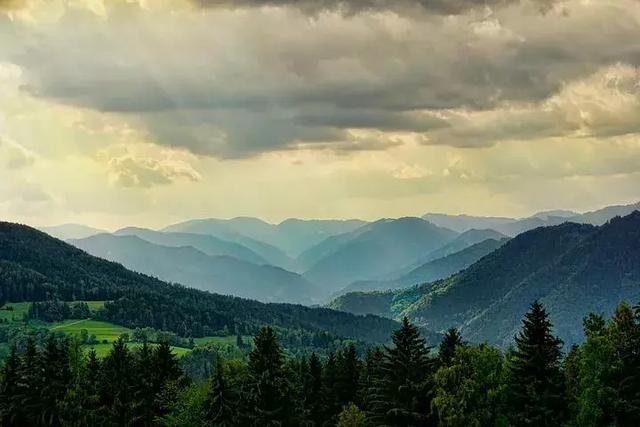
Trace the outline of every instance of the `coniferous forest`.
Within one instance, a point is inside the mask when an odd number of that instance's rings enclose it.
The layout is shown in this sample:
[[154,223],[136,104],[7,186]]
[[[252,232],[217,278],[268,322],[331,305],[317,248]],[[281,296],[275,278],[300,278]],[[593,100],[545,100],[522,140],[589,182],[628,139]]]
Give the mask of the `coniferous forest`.
[[398,426],[403,427],[418,426],[635,426],[640,418],[640,322],[638,309],[621,303],[609,320],[593,313],[584,318],[585,341],[566,350],[555,334],[544,307],[535,301],[526,314],[513,345],[504,352],[492,346],[466,343],[456,329],[447,331],[438,346],[430,347],[415,326],[405,318],[386,345],[359,350],[351,344],[324,355],[293,356],[285,352],[273,327],[265,326],[258,330],[249,351],[237,357],[217,357],[204,380],[188,374],[166,342],[130,349],[120,337],[105,357],[97,358],[95,351],[83,351],[78,340],[52,334],[40,344],[30,337],[21,348],[13,347],[2,368],[0,387],[0,418],[2,426]]

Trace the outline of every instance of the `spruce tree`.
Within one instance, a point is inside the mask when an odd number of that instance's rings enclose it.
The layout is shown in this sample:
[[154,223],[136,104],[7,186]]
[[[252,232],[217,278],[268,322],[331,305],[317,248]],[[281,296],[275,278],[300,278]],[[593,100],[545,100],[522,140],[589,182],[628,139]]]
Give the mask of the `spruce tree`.
[[337,370],[336,383],[336,394],[341,408],[351,403],[356,403],[357,398],[360,372],[360,361],[358,360],[356,348],[352,343],[350,345],[338,352],[336,363]]
[[435,425],[430,416],[430,402],[433,390],[432,379],[434,371],[434,362],[429,356],[429,350],[424,339],[420,335],[418,329],[405,317],[402,322],[401,328],[392,335],[393,347],[386,349],[382,363],[381,370],[382,376],[376,392],[376,400],[374,404],[376,416],[383,420],[388,425],[400,427]]
[[303,389],[304,409],[307,420],[314,426],[321,426],[324,421],[326,411],[324,406],[323,379],[322,364],[315,352],[310,355],[306,369],[307,371],[305,377]]
[[[37,425],[40,421],[40,416],[42,413],[42,403],[40,399],[41,392],[43,388],[43,378],[42,365],[39,359],[39,354],[33,338],[29,336],[24,353],[22,354],[19,372],[19,380],[16,394],[19,401],[20,408],[20,412],[23,416],[21,422],[25,422],[25,425]],[[20,425],[17,421],[16,424]]]
[[59,425],[61,421],[62,401],[71,382],[71,375],[67,347],[66,342],[57,340],[52,333],[48,339],[46,346],[40,357],[40,370],[43,376],[42,387],[40,397],[40,402],[41,412],[39,417],[41,425],[48,426],[52,426]]
[[367,350],[360,378],[359,391],[359,401],[367,414],[367,417],[372,424],[377,425],[381,420],[376,417],[374,404],[382,377],[382,373],[381,368],[384,354],[380,346]]
[[463,345],[462,337],[459,332],[456,328],[450,328],[445,334],[439,348],[438,360],[440,366],[450,366],[455,355],[455,351],[457,346]]
[[328,356],[323,372],[323,400],[324,413],[323,420],[328,423],[335,423],[337,419],[338,413],[342,410],[338,397],[338,385],[337,381],[338,373],[337,363],[335,353],[331,352]]
[[224,371],[223,359],[219,359],[216,365],[214,373],[211,377],[205,405],[205,417],[207,425],[219,427],[230,427],[238,425],[237,418],[237,401],[238,397],[236,391],[231,388],[227,381]]
[[269,326],[260,328],[254,339],[254,347],[249,355],[248,368],[250,379],[248,418],[251,425],[263,427],[285,425],[289,425],[291,417],[290,408],[293,403],[288,401],[288,386],[283,369],[283,355],[274,330]]
[[22,420],[22,409],[18,397],[20,362],[15,344],[11,350],[10,354],[6,360],[2,370],[0,385],[0,425],[3,427],[10,427],[19,424]]
[[122,425],[129,425],[133,420],[133,395],[134,389],[132,383],[132,378],[134,378],[134,368],[131,354],[126,345],[123,338],[119,337],[113,344],[111,351],[103,360],[101,364],[101,376],[99,385],[100,389],[100,399],[101,403],[104,408],[104,414],[108,424]]
[[617,354],[618,364],[614,376],[615,382],[614,386],[617,390],[617,398],[615,404],[615,420],[617,426],[630,426],[636,424],[640,418],[640,327],[637,316],[627,304],[621,304],[615,310],[610,328],[610,335]]
[[530,310],[524,316],[522,329],[515,339],[516,345],[509,366],[508,403],[507,412],[512,426],[517,427],[523,426],[550,427],[560,425],[566,414],[566,404],[564,396],[564,383],[560,365],[562,341],[552,335],[552,326],[547,313],[541,304],[536,301],[531,306]]

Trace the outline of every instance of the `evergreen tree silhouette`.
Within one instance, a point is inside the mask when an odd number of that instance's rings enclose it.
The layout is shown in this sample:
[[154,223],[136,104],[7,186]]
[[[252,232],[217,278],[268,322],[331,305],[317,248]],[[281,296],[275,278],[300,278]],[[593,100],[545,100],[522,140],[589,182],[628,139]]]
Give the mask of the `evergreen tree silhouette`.
[[552,335],[552,326],[547,313],[542,305],[537,301],[531,305],[530,309],[524,316],[522,329],[515,338],[516,346],[509,365],[509,382],[508,415],[512,426],[516,427],[525,426],[548,427],[561,425],[566,413],[566,404],[564,396],[564,383],[560,365],[562,341]]

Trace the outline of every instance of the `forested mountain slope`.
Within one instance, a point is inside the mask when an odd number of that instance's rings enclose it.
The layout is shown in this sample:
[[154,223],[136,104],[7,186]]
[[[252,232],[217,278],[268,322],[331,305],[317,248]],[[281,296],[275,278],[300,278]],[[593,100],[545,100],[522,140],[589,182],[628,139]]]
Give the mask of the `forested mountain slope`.
[[357,291],[383,290],[389,290],[406,288],[411,286],[443,279],[468,267],[483,257],[491,253],[505,243],[509,239],[502,239],[498,240],[488,239],[468,247],[458,252],[430,261],[411,270],[407,273],[393,280],[379,281],[361,281],[353,282],[342,290],[340,294]]
[[266,304],[255,301],[219,295],[171,284],[128,270],[121,265],[92,256],[81,250],[27,226],[0,222],[0,299],[11,301],[33,301],[56,297],[65,300],[110,300],[101,315],[106,320],[131,327],[147,326],[195,336],[209,335],[223,329],[249,332],[264,324],[310,332],[325,331],[336,336],[360,339],[372,342],[385,342],[397,323],[390,320],[372,316],[361,317],[326,309],[284,304]]
[[370,295],[371,310],[366,310],[367,300],[366,294],[345,295],[332,303],[331,307],[347,309],[354,306],[350,298],[359,303],[358,312],[374,312],[394,317],[406,315],[432,330],[442,330],[452,327],[462,327],[463,335],[468,339],[505,345],[512,340],[520,318],[531,301],[538,299],[547,306],[559,334],[568,344],[582,338],[582,315],[594,311],[609,314],[620,301],[636,302],[640,300],[640,211],[624,217],[614,219],[602,226],[567,223],[558,226],[537,228],[516,237],[497,250],[461,272],[446,279],[391,293]]

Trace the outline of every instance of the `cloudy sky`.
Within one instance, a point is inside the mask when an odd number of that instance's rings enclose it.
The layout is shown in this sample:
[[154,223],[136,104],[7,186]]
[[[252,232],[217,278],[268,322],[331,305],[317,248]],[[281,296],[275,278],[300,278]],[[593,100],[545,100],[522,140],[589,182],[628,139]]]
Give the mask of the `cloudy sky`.
[[521,216],[552,207],[584,210],[640,200],[640,0],[0,0],[0,218],[40,225],[75,222],[111,228],[129,224],[157,226],[188,218],[250,215],[276,222],[288,217],[375,218],[438,212]]

